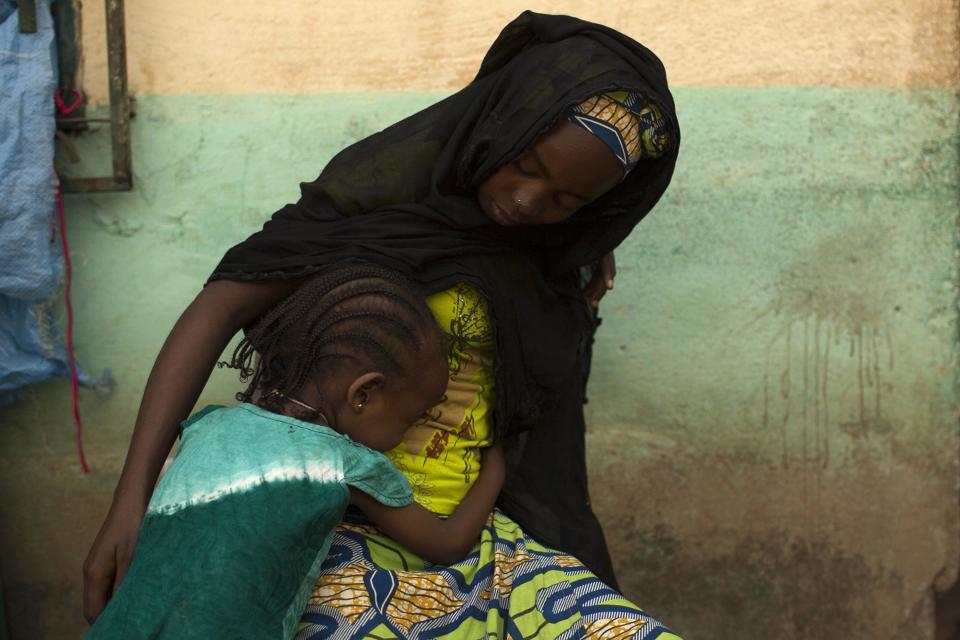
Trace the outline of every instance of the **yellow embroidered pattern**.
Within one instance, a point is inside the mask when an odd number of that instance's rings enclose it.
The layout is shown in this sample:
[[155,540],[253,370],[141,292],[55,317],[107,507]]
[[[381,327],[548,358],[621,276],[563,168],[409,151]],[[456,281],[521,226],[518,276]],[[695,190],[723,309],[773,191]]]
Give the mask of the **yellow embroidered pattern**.
[[487,303],[475,288],[461,284],[428,297],[427,303],[441,328],[452,338],[449,356],[449,382],[444,402],[428,412],[429,417],[409,428],[400,445],[386,454],[410,482],[416,502],[440,515],[450,515],[475,481],[480,470],[480,448],[489,446],[493,403],[493,340]]

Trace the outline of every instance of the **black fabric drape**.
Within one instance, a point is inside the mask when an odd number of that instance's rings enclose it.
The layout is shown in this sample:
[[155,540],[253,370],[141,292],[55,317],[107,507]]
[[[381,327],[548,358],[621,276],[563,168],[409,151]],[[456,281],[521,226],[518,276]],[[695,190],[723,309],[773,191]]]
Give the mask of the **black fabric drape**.
[[[616,247],[661,197],[673,173],[679,141],[674,105],[660,60],[644,46],[609,28],[569,17],[525,12],[505,27],[485,57],[475,80],[461,91],[339,152],[313,182],[301,184],[302,199],[279,210],[257,233],[227,252],[210,279],[252,280],[301,277],[328,265],[353,260],[371,261],[404,271],[433,293],[463,281],[476,287],[489,299],[496,340],[496,435],[508,438],[508,477],[501,498],[502,508],[527,531],[546,544],[575,555],[608,582],[615,584],[602,533],[589,505],[584,448],[583,400],[595,321],[580,292],[579,267],[591,264]],[[639,92],[658,105],[673,125],[676,144],[664,158],[641,161],[622,183],[560,225],[500,228],[485,217],[472,194],[485,177],[517,156],[556,121],[564,107],[613,88]]]

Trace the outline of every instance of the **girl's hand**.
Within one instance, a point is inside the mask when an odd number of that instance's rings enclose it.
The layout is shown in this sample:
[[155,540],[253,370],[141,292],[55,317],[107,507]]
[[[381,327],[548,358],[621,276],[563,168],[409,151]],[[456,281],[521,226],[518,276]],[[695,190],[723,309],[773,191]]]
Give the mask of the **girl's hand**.
[[144,510],[136,505],[115,504],[111,509],[94,542],[83,566],[83,614],[88,623],[92,624],[103,610],[123,580],[132,559]]
[[616,269],[614,253],[610,252],[602,258],[594,265],[593,272],[590,282],[586,286],[583,291],[584,296],[587,302],[594,308],[599,307],[599,302],[609,289],[613,289]]

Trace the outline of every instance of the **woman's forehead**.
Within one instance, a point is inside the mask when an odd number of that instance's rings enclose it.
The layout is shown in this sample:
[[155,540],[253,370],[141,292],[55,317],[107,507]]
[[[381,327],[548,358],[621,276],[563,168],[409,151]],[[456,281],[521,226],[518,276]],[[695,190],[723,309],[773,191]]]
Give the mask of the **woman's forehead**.
[[579,189],[582,194],[591,198],[597,197],[619,182],[623,176],[622,167],[608,146],[586,130],[567,121],[560,121],[534,142],[530,149],[530,154],[534,162],[539,161],[551,179],[569,186],[572,190]]

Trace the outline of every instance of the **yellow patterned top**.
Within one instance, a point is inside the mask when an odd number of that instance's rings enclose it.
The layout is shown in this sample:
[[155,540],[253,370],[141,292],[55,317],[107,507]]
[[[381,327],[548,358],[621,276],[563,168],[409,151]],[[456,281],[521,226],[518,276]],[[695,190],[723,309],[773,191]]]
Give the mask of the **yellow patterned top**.
[[487,303],[477,290],[464,283],[430,296],[426,300],[441,328],[452,338],[449,359],[449,381],[444,402],[431,410],[428,418],[412,426],[406,433],[403,441],[386,455],[409,480],[416,502],[439,515],[448,515],[453,512],[477,478],[480,468],[480,448],[490,445],[490,421],[494,404],[493,369],[494,346]]

